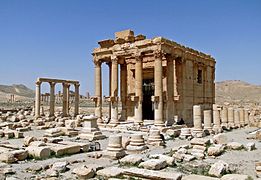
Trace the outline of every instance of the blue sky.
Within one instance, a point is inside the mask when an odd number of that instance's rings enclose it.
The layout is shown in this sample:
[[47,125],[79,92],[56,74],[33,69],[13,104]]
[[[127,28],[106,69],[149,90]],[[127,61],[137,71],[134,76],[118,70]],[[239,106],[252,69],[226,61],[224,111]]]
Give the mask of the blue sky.
[[[0,0],[0,84],[24,84],[33,89],[36,77],[52,77],[79,80],[81,84],[81,93],[88,91],[94,93],[94,68],[91,53],[94,48],[98,46],[97,41],[114,37],[114,32],[126,29],[132,29],[137,34],[143,34],[150,38],[157,36],[162,36],[211,55],[217,60],[216,71],[216,81],[227,80],[241,80],[256,84],[261,85],[261,0],[255,0],[181,0],[133,0],[129,1],[111,0],[97,0],[93,1],[81,0]],[[103,79],[107,78],[107,69],[104,64]],[[103,89],[107,93],[108,81],[104,81]],[[48,85],[44,85],[42,89],[49,90]]]

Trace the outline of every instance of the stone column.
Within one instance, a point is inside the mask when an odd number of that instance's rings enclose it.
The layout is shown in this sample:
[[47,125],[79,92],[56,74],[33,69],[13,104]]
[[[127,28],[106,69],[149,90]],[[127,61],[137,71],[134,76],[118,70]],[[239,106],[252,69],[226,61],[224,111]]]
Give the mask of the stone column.
[[249,125],[249,112],[248,114],[249,110],[248,109],[244,109],[244,121],[245,125]]
[[194,126],[193,131],[193,135],[197,137],[202,137],[203,134],[201,133],[203,133],[202,124],[201,110],[201,106],[199,105],[194,105],[193,108],[193,120]]
[[135,57],[136,61],[135,66],[135,121],[134,123],[138,124],[143,122],[142,117],[142,111],[143,93],[143,75],[142,56],[138,54],[136,54]]
[[40,113],[41,99],[41,83],[42,82],[38,81],[36,83],[35,102],[35,118],[39,118],[40,117]]
[[212,111],[210,110],[205,110],[203,111],[204,115],[204,130],[206,130],[210,132],[212,131]]
[[239,110],[240,116],[239,114],[240,120],[240,126],[243,127],[244,127],[245,123],[244,120],[245,122],[244,117],[244,110],[245,109],[241,108]]
[[97,124],[98,122],[98,124],[103,122],[102,119],[102,78],[101,63],[100,61],[96,61],[94,62],[95,64],[95,108],[96,106],[95,111],[95,116],[98,117]]
[[121,67],[120,72],[120,78],[121,96],[122,108],[120,120],[122,121],[126,121],[127,119],[127,109],[126,105],[127,97],[127,68],[126,64],[121,64],[120,67]]
[[227,128],[228,126],[228,109],[226,107],[222,107],[224,108],[221,110],[221,126]]
[[111,77],[111,99],[110,97],[111,105],[111,119],[110,123],[115,125],[119,123],[118,114],[118,58],[116,57],[112,57],[111,62],[112,60]]
[[174,123],[174,75],[175,77],[174,66],[173,59],[169,56],[167,58],[167,125],[170,126]]
[[214,133],[218,133],[222,131],[220,119],[220,112],[217,106],[217,105],[214,104],[213,107],[213,121],[214,125],[213,126],[213,130],[216,132]]
[[235,124],[234,123],[234,109],[230,107],[229,109],[228,107],[228,125],[230,128],[234,128]]
[[53,82],[48,83],[50,84],[50,109],[49,116],[52,117],[54,116],[55,108],[55,83]]
[[239,110],[235,109],[237,110],[234,110],[234,120],[235,126],[236,128],[240,127],[240,117]]
[[[107,63],[107,64],[109,68],[109,97],[111,94],[111,63]],[[111,103],[109,103],[109,107],[108,112],[109,119],[111,119]]]
[[154,125],[157,126],[162,127],[166,124],[164,124],[163,113],[163,82],[162,78],[163,74],[162,65],[162,52],[158,51],[157,51],[155,52],[154,53],[155,58],[154,67],[154,82],[155,86],[154,95]]
[[67,117],[68,115],[68,103],[67,100],[68,102],[67,94],[68,96],[67,90],[68,92],[68,84],[67,83],[63,83],[63,110],[62,108],[63,112],[63,117]]
[[66,109],[68,117],[69,116],[70,102],[70,84],[68,84],[67,89],[67,108]]
[[75,88],[75,101],[74,116],[76,117],[79,113],[79,102],[80,98],[79,93],[79,88],[80,84],[76,83],[78,84],[74,84]]

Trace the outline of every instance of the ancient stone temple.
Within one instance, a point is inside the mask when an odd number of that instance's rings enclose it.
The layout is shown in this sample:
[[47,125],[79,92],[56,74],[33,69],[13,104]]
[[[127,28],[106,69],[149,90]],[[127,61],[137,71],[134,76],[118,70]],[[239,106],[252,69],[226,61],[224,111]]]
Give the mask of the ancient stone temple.
[[[115,39],[102,40],[97,43],[101,46],[93,50],[93,59],[95,66],[95,96],[94,98],[96,106],[95,115],[99,117],[101,124],[102,112],[102,71],[101,67],[102,63],[106,63],[109,69],[108,80],[110,85],[109,89],[110,113],[110,124],[118,124],[123,121],[133,121],[138,124],[146,120],[153,120],[156,126],[172,125],[174,121],[174,116],[184,120],[186,124],[192,124],[193,105],[201,105],[202,111],[206,109],[212,109],[212,104],[214,104],[215,92],[215,59],[211,56],[169,40],[162,37],[156,37],[152,39],[148,39],[143,35],[139,35],[135,36],[133,31],[129,30],[118,32],[115,33]],[[118,116],[118,107],[121,103],[122,109],[120,116]]]

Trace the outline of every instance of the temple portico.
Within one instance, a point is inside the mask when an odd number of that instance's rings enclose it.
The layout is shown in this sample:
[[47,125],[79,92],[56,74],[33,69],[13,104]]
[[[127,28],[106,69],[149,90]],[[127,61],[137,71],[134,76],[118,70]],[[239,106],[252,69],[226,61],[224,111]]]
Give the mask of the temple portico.
[[41,84],[45,82],[49,83],[50,87],[49,102],[50,107],[49,112],[49,116],[52,117],[54,116],[55,110],[55,85],[59,83],[61,83],[63,86],[63,103],[62,107],[63,117],[69,116],[69,105],[70,89],[69,89],[71,84],[74,85],[75,89],[74,97],[75,103],[74,112],[74,116],[78,115],[79,111],[79,97],[80,99],[79,92],[79,87],[80,85],[78,81],[66,80],[57,79],[43,78],[38,78],[36,82],[36,86],[35,105],[35,118],[37,118],[41,117],[40,108],[41,110],[41,97],[48,97],[46,96],[42,96],[41,91]]
[[[101,46],[93,50],[93,60],[95,67],[95,95],[93,99],[95,102],[95,114],[98,118],[98,124],[103,122],[102,105],[102,63],[106,63],[109,68],[109,97],[107,98],[109,102],[109,112],[110,124],[115,125],[125,121],[130,121],[136,124],[141,124],[146,120],[154,120],[154,125],[160,127],[167,125],[172,125],[174,122],[174,116],[184,120],[186,124],[193,125],[192,110],[193,105],[201,104],[202,110],[211,108],[214,103],[215,91],[214,78],[215,80],[215,60],[210,56],[161,37],[157,37],[152,39],[148,39],[143,35],[134,36],[133,31],[127,30],[115,33],[115,39],[104,40],[97,43]],[[118,109],[120,102],[122,106],[121,113]]]

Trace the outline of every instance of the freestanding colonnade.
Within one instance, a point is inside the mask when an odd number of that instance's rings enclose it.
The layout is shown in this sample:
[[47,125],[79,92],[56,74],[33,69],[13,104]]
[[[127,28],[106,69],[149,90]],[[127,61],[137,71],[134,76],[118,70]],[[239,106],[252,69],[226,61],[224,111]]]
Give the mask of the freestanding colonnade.
[[80,99],[79,92],[79,85],[80,87],[79,81],[67,80],[56,79],[44,78],[38,78],[36,82],[35,107],[35,118],[39,118],[41,115],[40,111],[41,103],[41,84],[45,82],[49,83],[50,85],[50,110],[49,115],[50,117],[54,116],[55,110],[55,85],[58,83],[62,83],[63,87],[63,117],[67,117],[69,114],[69,100],[70,90],[69,90],[71,85],[74,85],[75,89],[75,101],[74,116],[78,115],[79,111],[79,97]]

